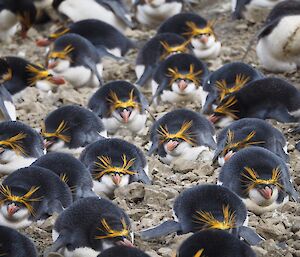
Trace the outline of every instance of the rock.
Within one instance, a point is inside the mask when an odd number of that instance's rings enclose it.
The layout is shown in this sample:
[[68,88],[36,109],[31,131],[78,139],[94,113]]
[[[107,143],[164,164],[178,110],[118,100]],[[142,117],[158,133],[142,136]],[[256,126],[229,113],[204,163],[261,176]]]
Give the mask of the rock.
[[145,185],[141,183],[133,182],[135,183],[132,183],[127,186],[117,188],[114,193],[115,193],[115,196],[122,199],[123,198],[124,198],[128,201],[133,202],[140,201],[144,198],[145,192]]
[[153,206],[157,208],[158,207],[162,207],[166,205],[166,200],[168,199],[168,195],[165,193],[161,191],[160,187],[154,186],[150,186],[145,188],[145,194],[144,198],[145,202],[148,206]]
[[160,254],[165,257],[173,256],[172,255],[173,250],[169,248],[165,247],[163,247],[159,249],[158,252]]

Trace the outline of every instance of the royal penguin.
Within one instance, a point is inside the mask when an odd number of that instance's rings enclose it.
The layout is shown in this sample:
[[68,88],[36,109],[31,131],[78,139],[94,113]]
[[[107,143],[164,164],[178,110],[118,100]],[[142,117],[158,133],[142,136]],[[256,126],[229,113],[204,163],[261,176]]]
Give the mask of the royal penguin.
[[298,192],[293,187],[288,168],[282,159],[268,150],[261,147],[252,146],[239,151],[231,158],[224,165],[221,169],[219,177],[219,183],[233,191],[240,197],[247,207],[247,209],[258,215],[267,212],[273,211],[288,202],[290,195],[294,201],[300,201]]
[[256,257],[256,255],[249,245],[238,239],[232,235],[224,231],[218,230],[204,230],[206,231],[201,231],[194,234],[190,237],[185,240],[179,247],[174,257],[202,257],[206,256],[221,257]]
[[116,188],[125,186],[135,181],[147,184],[151,184],[151,180],[148,176],[148,167],[147,162],[143,153],[138,147],[126,141],[119,139],[103,139],[87,146],[80,156],[80,160],[88,169],[92,175],[94,186],[94,191],[98,194],[103,193],[108,196],[112,196]]
[[20,168],[25,167],[30,165],[37,159],[43,155],[44,153],[43,139],[35,130],[28,126],[20,122],[16,121],[8,121],[0,123],[0,174],[8,174]]
[[177,34],[173,33],[162,33],[156,35],[149,40],[140,50],[137,55],[135,71],[138,80],[134,83],[138,86],[141,87],[145,85],[153,75],[155,69],[159,63],[171,56],[175,54],[182,53],[192,53],[191,48],[189,42],[183,37]]
[[179,235],[198,232],[204,230],[223,230],[234,235],[234,236],[244,238],[250,245],[255,245],[262,241],[262,238],[251,229],[246,226],[247,220],[247,210],[241,199],[234,193],[225,187],[217,185],[205,184],[186,189],[176,198],[173,206],[174,218],[173,220],[165,220],[162,224],[147,230],[141,231],[140,235],[143,240],[148,240],[168,235],[175,232]]
[[159,28],[157,34],[166,32],[175,33],[185,37],[186,39],[190,41],[193,51],[196,56],[201,59],[214,59],[218,57],[221,51],[221,43],[217,39],[213,27],[213,22],[208,21],[198,15],[194,13],[182,13],[175,15],[163,22]]
[[36,41],[38,46],[48,46],[51,42],[64,35],[70,33],[77,34],[85,38],[91,42],[97,49],[101,57],[106,55],[118,58],[123,57],[129,50],[135,46],[133,42],[118,30],[109,24],[99,20],[93,19],[85,20],[70,24],[69,26],[63,27],[58,28],[55,32],[51,33],[47,38],[42,38]]
[[187,109],[177,109],[166,114],[155,122],[152,126],[150,132],[150,136],[151,146],[148,154],[157,153],[161,161],[167,164],[169,164],[179,159],[194,161],[199,158],[207,161],[212,160],[213,154],[216,144],[214,137],[215,133],[213,126],[205,117],[198,113]]
[[274,119],[282,123],[293,122],[298,122],[300,115],[300,91],[288,82],[283,79],[272,77],[252,81],[239,90],[231,94],[224,98],[214,111],[213,115],[209,119],[218,126],[223,127],[227,126],[234,120],[249,117],[263,119]]
[[206,114],[211,113],[216,106],[223,100],[225,96],[237,91],[252,81],[257,80],[263,78],[263,74],[253,67],[247,64],[240,62],[233,62],[224,65],[220,68],[213,72],[209,74],[203,84],[202,99],[202,113]]
[[95,197],[87,197],[76,202],[70,207],[60,214],[56,221],[52,232],[53,244],[49,249],[44,252],[44,257],[46,257],[49,252],[56,252],[60,253],[64,256],[77,257],[97,257],[101,252],[114,246],[120,245],[133,246],[133,234],[131,230],[131,225],[130,220],[126,213],[119,207],[108,200]]
[[134,24],[128,11],[125,5],[122,0],[85,0],[84,3],[80,0],[53,0],[53,7],[59,11],[62,14],[66,16],[71,20],[75,22],[88,19],[97,19],[112,25],[119,30],[122,31],[126,29],[126,27],[134,28]]
[[264,69],[274,72],[287,72],[296,71],[300,64],[299,58],[300,58],[300,18],[300,2],[296,0],[292,0],[288,1],[284,1],[276,5],[269,14],[263,28],[258,35],[258,40],[256,48],[256,52],[260,63]]
[[52,70],[54,74],[63,76],[66,80],[76,88],[86,86],[93,87],[97,87],[102,85],[102,75],[103,67],[100,55],[96,48],[90,41],[83,37],[77,34],[69,33],[62,36],[55,40],[50,50],[47,55],[47,59],[48,69]]
[[162,62],[158,65],[154,72],[152,83],[152,93],[153,97],[152,100],[156,106],[159,102],[159,101],[172,103],[186,101],[190,101],[200,103],[203,89],[202,86],[203,79],[209,74],[206,64],[198,59],[194,56],[189,54],[182,53],[173,55]]
[[1,62],[5,62],[9,65],[7,76],[8,79],[3,82],[3,84],[10,94],[18,98],[19,93],[23,90],[28,87],[35,86],[39,89],[44,90],[42,91],[47,91],[51,90],[52,86],[57,85],[61,85],[65,83],[65,81],[62,77],[58,76],[54,76],[51,72],[41,65],[34,64],[22,58],[13,56],[8,56],[3,58]]
[[138,22],[144,25],[151,26],[156,26],[167,19],[181,12],[183,7],[183,0],[132,0],[135,11],[135,16]]
[[33,166],[32,166],[16,170],[5,178],[0,186],[0,223],[13,228],[22,228],[30,226],[34,222],[42,223],[49,217],[56,213],[61,213],[66,208],[72,204],[72,197],[71,192],[66,183],[61,180],[59,176],[48,170],[41,167]]
[[92,111],[76,105],[65,105],[49,113],[44,120],[41,131],[41,134],[44,138],[47,151],[56,151],[74,154],[80,154],[86,145],[103,138],[107,134],[102,122]]
[[15,230],[11,228],[4,226],[0,226],[0,256],[9,257],[38,257],[37,251],[36,248],[33,243],[29,238]]
[[146,110],[148,109],[148,103],[145,97],[135,86],[130,83],[126,81],[114,81],[106,84],[97,91],[91,98],[88,104],[88,108],[92,110],[102,121],[105,127],[109,134],[114,134],[122,127],[127,129],[134,133],[139,133],[143,132],[147,118]]
[[[293,130],[293,133],[296,134],[300,134],[300,126],[297,127],[297,128]],[[298,144],[297,142],[295,146],[298,151],[300,151],[300,141],[298,141]]]
[[107,249],[97,256],[100,257],[150,257],[149,255],[138,249],[134,247],[130,247],[122,245],[120,245]]
[[218,160],[218,161],[221,166],[233,156],[237,152],[242,149],[253,146],[257,146],[265,148],[282,158],[287,163],[289,159],[287,152],[287,141],[285,137],[282,132],[277,129],[267,122],[263,120],[255,118],[243,118],[243,119],[235,121],[230,125],[220,131],[217,137],[217,146],[214,157],[214,161]]
[[93,190],[93,186],[92,179],[90,173],[84,165],[77,159],[71,155],[63,153],[56,152],[52,152],[45,155],[36,160],[31,166],[36,166],[44,168],[50,170],[60,177],[69,187],[72,193],[74,201],[85,197],[96,196]]

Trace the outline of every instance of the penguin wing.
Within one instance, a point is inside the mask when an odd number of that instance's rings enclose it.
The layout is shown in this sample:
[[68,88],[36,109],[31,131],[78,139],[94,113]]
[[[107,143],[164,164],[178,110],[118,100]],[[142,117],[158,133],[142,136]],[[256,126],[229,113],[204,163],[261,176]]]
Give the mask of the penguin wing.
[[292,181],[289,175],[289,171],[286,165],[281,165],[282,179],[285,192],[296,202],[300,202],[300,199],[299,194],[295,189],[292,183]]
[[11,120],[16,120],[16,110],[14,104],[13,106],[13,101],[11,95],[3,85],[0,85],[0,110],[4,118],[4,120],[10,121]]
[[139,86],[144,86],[148,80],[152,77],[155,67],[151,66],[152,65],[147,65],[145,68],[145,69],[142,75],[135,83],[136,84]]
[[266,36],[270,34],[272,30],[276,27],[279,22],[281,18],[281,17],[278,18],[273,20],[267,21],[263,27],[258,33],[258,37],[259,39]]
[[211,134],[212,133],[207,132],[203,132],[203,131],[197,135],[196,138],[198,145],[203,145],[207,146],[212,149],[216,149],[216,143],[213,138]]
[[233,11],[232,15],[234,19],[241,19],[242,17],[242,12],[244,9],[246,4],[247,4],[252,0],[237,0],[235,6],[233,6]]
[[141,168],[137,173],[132,176],[132,181],[130,182],[141,182],[147,185],[151,185],[152,183],[152,182],[144,170],[144,169]]
[[112,58],[116,60],[122,60],[125,58],[116,56],[111,53],[107,51],[106,47],[103,45],[95,45],[96,48],[98,53],[99,53],[99,55],[101,58],[107,56]]
[[217,145],[217,149],[215,151],[214,156],[212,162],[213,160],[213,163],[217,161],[218,157],[220,156],[224,149],[226,145],[226,140],[227,140],[226,138],[222,140],[222,142]]
[[86,56],[85,56],[82,61],[83,65],[89,68],[93,73],[94,74],[95,74],[100,84],[101,87],[103,85],[103,81],[101,76],[100,75],[96,66],[96,65],[95,61],[90,58]]
[[143,110],[147,110],[149,108],[149,104],[148,101],[144,95],[139,91],[138,90],[138,94],[140,101],[141,109]]
[[250,228],[245,226],[243,226],[239,228],[239,236],[243,238],[248,244],[252,246],[257,245],[263,241],[265,240]]
[[155,99],[156,98],[158,97],[167,86],[169,82],[169,79],[168,78],[164,78],[161,82],[157,88],[157,89],[152,98],[150,102],[150,106]]

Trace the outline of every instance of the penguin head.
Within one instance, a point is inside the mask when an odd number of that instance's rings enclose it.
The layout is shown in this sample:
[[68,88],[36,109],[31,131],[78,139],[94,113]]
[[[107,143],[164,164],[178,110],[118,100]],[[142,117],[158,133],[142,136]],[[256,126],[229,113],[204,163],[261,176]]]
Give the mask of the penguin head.
[[161,46],[163,47],[162,52],[160,59],[161,61],[175,54],[184,53],[189,53],[190,51],[190,46],[189,48],[190,42],[188,41],[184,41],[179,44],[179,42],[176,42],[176,44],[169,44],[168,42],[164,41],[160,41]]
[[44,47],[49,45],[54,41],[60,37],[64,35],[70,31],[70,29],[63,26],[60,26],[57,30],[50,34],[49,34],[47,38],[42,38],[37,40],[36,42],[37,46]]
[[6,59],[1,58],[0,61],[0,84],[4,84],[3,83],[12,79],[12,70],[9,65],[5,60]]
[[56,72],[60,73],[70,68],[72,62],[73,62],[71,54],[74,49],[75,48],[71,45],[73,44],[62,44],[62,46],[60,45],[55,45],[54,49],[48,54],[48,68],[53,70]]

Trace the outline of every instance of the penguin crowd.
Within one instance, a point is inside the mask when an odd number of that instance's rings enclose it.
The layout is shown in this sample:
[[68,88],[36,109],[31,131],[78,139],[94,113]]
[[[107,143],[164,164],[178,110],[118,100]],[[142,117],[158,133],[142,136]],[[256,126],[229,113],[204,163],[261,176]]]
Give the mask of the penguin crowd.
[[[289,202],[300,203],[300,183],[295,178],[299,170],[292,170],[290,154],[291,136],[298,138],[300,131],[300,91],[288,77],[300,67],[300,0],[236,0],[231,3],[232,22],[243,18],[251,26],[262,25],[253,37],[256,41],[256,53],[260,64],[259,68],[242,60],[231,60],[216,68],[210,65],[214,62],[222,63],[220,57],[225,45],[218,33],[223,27],[205,12],[194,12],[198,2],[191,0],[0,0],[0,40],[4,45],[16,41],[22,46],[29,40],[44,52],[30,59],[16,51],[13,55],[0,55],[0,256],[11,257],[148,257],[152,256],[193,257],[256,257],[258,249],[269,237],[251,223],[251,217],[260,218],[264,215],[278,214],[285,220],[282,209]],[[160,197],[150,188],[158,188],[161,195],[170,184],[163,184],[159,177],[166,176],[173,182],[176,171],[190,183],[179,188],[168,188],[177,192],[167,197],[170,201],[167,207],[173,216],[152,219],[153,205],[141,215],[136,205],[145,198],[134,192],[135,186],[141,187],[152,201]],[[34,101],[52,101],[51,110],[32,125],[22,121],[22,115],[31,111],[20,109],[26,93],[33,89],[40,94]],[[168,237],[184,236],[184,240],[178,241],[171,253],[159,255],[142,247],[135,246],[136,242],[152,245],[160,239],[168,246]],[[28,228],[48,226],[49,220],[52,237],[49,247],[41,249],[27,233]],[[125,79],[114,78],[108,82],[106,72],[109,62],[129,63],[131,75],[124,74]],[[63,93],[69,86],[79,94],[89,92],[85,104],[64,102]],[[155,31],[142,43],[131,35],[137,29]],[[203,164],[212,169],[211,180],[204,182],[201,171]],[[126,196],[126,192],[133,194],[130,209],[125,211]],[[193,180],[184,174],[192,170],[199,172]],[[276,247],[286,249],[288,244],[276,240]],[[148,219],[147,226],[139,226],[141,219]],[[299,157],[300,142],[296,142],[295,149]],[[288,132],[282,130],[278,123],[288,126]],[[172,173],[166,175],[162,167],[168,167]],[[35,39],[30,33],[34,28],[38,33]],[[62,98],[54,98],[58,91]]]

